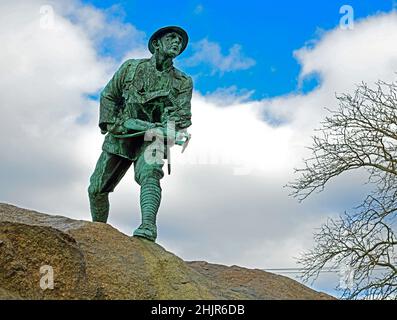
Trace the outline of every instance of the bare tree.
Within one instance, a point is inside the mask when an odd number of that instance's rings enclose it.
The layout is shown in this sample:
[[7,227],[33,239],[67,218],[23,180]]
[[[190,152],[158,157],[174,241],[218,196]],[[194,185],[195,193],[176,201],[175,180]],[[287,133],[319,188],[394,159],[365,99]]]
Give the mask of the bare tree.
[[313,137],[313,145],[309,148],[313,155],[304,161],[304,168],[294,170],[300,176],[287,186],[292,188],[292,195],[302,201],[314,192],[320,192],[331,179],[351,170],[362,169],[368,173],[368,182],[373,185],[373,190],[353,212],[345,213],[336,219],[330,219],[314,234],[315,244],[313,249],[303,254],[298,261],[305,269],[303,280],[316,279],[321,271],[329,267],[338,268],[345,266],[350,272],[349,284],[339,286],[344,298],[356,299],[361,298],[397,299],[397,240],[396,236],[397,188],[397,85],[379,81],[374,90],[363,83],[358,85],[354,95],[347,94],[337,95],[340,107],[335,111],[328,110],[330,114],[322,123],[317,135]]

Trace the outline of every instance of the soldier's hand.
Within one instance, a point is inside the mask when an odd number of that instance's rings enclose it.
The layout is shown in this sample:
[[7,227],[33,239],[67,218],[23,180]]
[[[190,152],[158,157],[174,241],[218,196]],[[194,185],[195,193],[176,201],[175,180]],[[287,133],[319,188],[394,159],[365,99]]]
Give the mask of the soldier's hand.
[[186,140],[190,139],[190,135],[185,128],[176,132],[176,135],[175,140],[176,138],[175,144],[180,145],[181,145],[185,144]]
[[158,134],[160,136],[169,140],[175,140],[176,132],[170,127],[165,126],[161,123],[156,123],[156,127],[154,129]]

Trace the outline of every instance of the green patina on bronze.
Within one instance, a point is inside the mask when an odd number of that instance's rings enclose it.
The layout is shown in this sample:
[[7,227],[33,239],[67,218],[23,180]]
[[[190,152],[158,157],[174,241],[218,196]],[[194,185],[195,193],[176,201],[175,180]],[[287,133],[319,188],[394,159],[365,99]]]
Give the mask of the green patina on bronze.
[[[160,179],[164,176],[162,159],[153,163],[145,160],[145,152],[152,142],[144,139],[145,131],[152,129],[158,129],[164,135],[167,149],[163,158],[170,160],[169,148],[173,144],[185,144],[190,136],[183,130],[191,126],[191,101],[193,85],[191,78],[173,66],[173,59],[181,53],[187,47],[188,37],[185,31],[178,27],[171,26],[159,29],[151,37],[148,44],[149,50],[153,55],[150,59],[131,59],[124,62],[101,93],[99,123],[102,134],[106,134],[102,149],[102,153],[91,176],[88,190],[91,213],[93,221],[106,223],[109,212],[109,193],[113,191],[132,164],[134,164],[135,181],[141,186],[140,199],[142,223],[134,232],[134,236],[140,236],[155,242],[157,236],[156,217],[161,199]],[[169,123],[174,124],[175,129],[171,132],[166,128]],[[175,135],[186,139],[175,141]]]

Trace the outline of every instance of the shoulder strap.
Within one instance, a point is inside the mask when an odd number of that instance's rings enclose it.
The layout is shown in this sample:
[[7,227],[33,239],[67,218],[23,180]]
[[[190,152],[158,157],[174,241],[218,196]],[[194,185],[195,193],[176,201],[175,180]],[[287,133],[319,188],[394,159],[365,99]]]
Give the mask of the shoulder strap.
[[128,87],[129,85],[133,80],[135,73],[136,70],[139,64],[143,62],[149,60],[147,59],[131,59],[127,68],[126,75],[124,81],[124,87]]

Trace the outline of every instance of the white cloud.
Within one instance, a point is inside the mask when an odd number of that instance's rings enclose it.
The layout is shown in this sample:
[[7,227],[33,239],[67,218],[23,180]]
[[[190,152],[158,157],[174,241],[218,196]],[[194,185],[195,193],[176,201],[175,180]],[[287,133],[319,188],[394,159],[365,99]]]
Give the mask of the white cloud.
[[397,46],[396,42],[397,18],[397,13],[393,12],[388,14],[381,14],[356,22],[354,30],[344,30],[337,28],[329,32],[323,32],[320,38],[308,46],[295,51],[295,55],[302,66],[300,80],[314,73],[320,76],[321,85],[313,91],[305,95],[294,95],[278,97],[274,99],[262,101],[263,110],[276,118],[286,120],[300,133],[307,137],[325,115],[326,111],[324,107],[332,108],[336,104],[335,93],[352,92],[358,83],[363,81],[372,84],[378,80],[392,81],[396,80],[397,62]]
[[295,55],[302,65],[301,78],[306,76],[313,72],[319,73],[323,81],[323,87],[330,87],[337,91],[346,90],[346,85],[363,81],[370,82],[382,78],[387,81],[395,79],[394,71],[396,70],[397,62],[397,46],[393,45],[396,40],[396,36],[394,33],[397,24],[396,13],[383,14],[370,18],[358,22],[353,30],[344,30],[338,28],[322,35],[321,40],[308,48],[303,48],[295,52]]
[[[82,212],[87,218],[86,193],[90,171],[99,153],[102,138],[97,131],[98,104],[86,96],[102,89],[120,62],[103,58],[97,53],[98,41],[95,30],[102,32],[104,28],[100,22],[106,20],[101,11],[91,7],[85,7],[78,1],[63,1],[49,2],[51,10],[42,10],[44,4],[40,1],[2,1],[0,5],[0,40],[3,44],[0,54],[0,99],[2,119],[0,146],[0,199],[42,210],[82,216]],[[115,20],[115,24],[110,26],[109,37],[124,39],[131,29],[131,38],[134,39],[135,29],[121,24]],[[53,14],[52,23],[42,25],[44,14]],[[78,119],[87,119],[82,124]],[[130,47],[136,47],[132,40]],[[121,26],[119,32],[117,26]]]
[[113,5],[109,8],[105,9],[98,9],[91,5],[83,5],[80,0],[75,0],[71,1],[54,1],[53,4],[56,11],[75,25],[84,35],[90,39],[98,51],[104,46],[111,51],[113,56],[119,52],[124,53],[129,50],[134,52],[139,51],[143,52],[146,51],[146,34],[138,29],[132,24],[124,22],[124,11],[120,5]]
[[219,72],[221,74],[232,71],[248,69],[256,64],[255,60],[245,56],[242,52],[242,47],[238,44],[234,44],[229,50],[227,55],[222,54],[220,45],[216,42],[212,42],[207,39],[203,39],[199,41],[191,44],[193,51],[193,55],[185,60],[184,63],[189,66],[196,66],[200,64],[206,64],[210,66],[213,73]]
[[221,87],[212,92],[207,92],[205,95],[205,99],[213,103],[218,106],[229,106],[246,102],[251,98],[254,93],[254,90],[240,89],[234,85],[229,87]]
[[[356,22],[354,30],[336,30],[326,33],[311,47],[298,50],[295,54],[302,66],[301,78],[313,72],[321,74],[322,84],[316,90],[305,95],[291,95],[259,101],[234,100],[231,107],[220,109],[218,96],[205,97],[195,92],[192,104],[193,112],[192,141],[182,156],[177,147],[173,148],[173,174],[163,179],[163,199],[159,214],[159,243],[184,258],[261,268],[292,267],[297,252],[310,246],[311,230],[327,217],[359,203],[366,188],[359,185],[365,179],[358,173],[345,176],[330,183],[325,192],[301,204],[288,197],[288,190],[282,187],[292,176],[292,168],[300,165],[313,130],[325,114],[323,107],[335,106],[334,92],[351,91],[359,81],[394,80],[397,63],[397,21],[395,12]],[[44,29],[40,27],[40,1],[0,2],[0,40],[2,47],[0,54],[0,107],[3,120],[0,129],[0,200],[46,212],[56,213],[89,220],[89,213],[86,189],[103,140],[97,127],[98,105],[86,96],[102,88],[120,62],[102,58],[98,53],[98,40],[95,30],[103,30],[111,38],[127,39],[129,31],[133,43],[123,51],[144,54],[142,35],[135,28],[126,26],[117,19],[103,27],[101,22],[109,21],[105,12],[67,0],[56,2],[54,28]],[[111,197],[110,223],[130,235],[139,222],[139,191],[130,171]],[[218,45],[203,39],[202,50],[193,55],[194,59],[208,63],[219,72],[247,68],[255,62],[242,56],[238,47],[223,56]],[[263,120],[265,116],[278,119],[284,124],[276,126]],[[220,99],[230,98],[220,91]],[[87,122],[76,121],[83,115]]]

